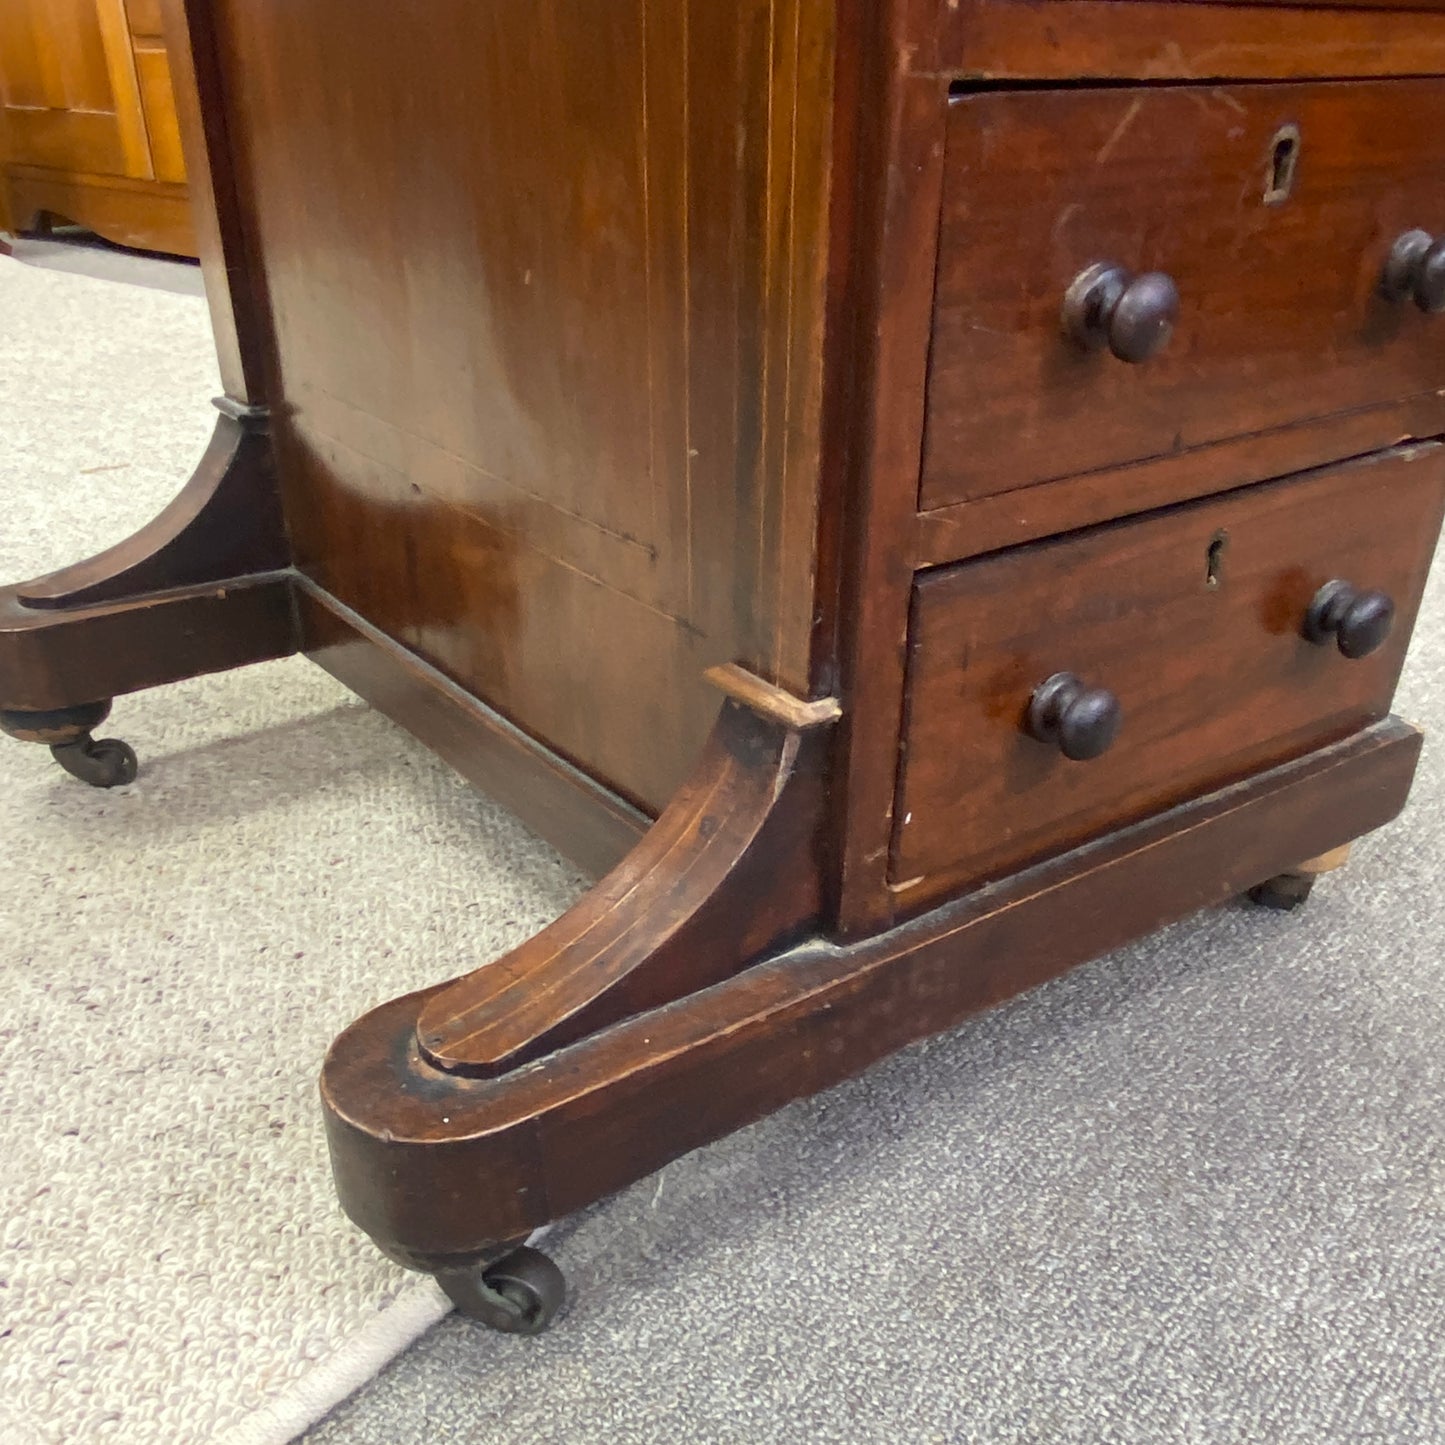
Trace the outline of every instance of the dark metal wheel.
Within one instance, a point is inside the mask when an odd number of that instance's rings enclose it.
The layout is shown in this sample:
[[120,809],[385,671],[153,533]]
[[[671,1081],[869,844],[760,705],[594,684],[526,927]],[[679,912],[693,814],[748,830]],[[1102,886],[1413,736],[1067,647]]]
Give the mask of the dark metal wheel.
[[545,1253],[522,1245],[489,1264],[437,1271],[436,1278],[461,1313],[504,1333],[536,1335],[546,1330],[565,1303],[566,1287],[562,1271]]
[[1292,911],[1303,905],[1309,898],[1315,881],[1314,875],[1303,873],[1285,873],[1277,876],[1249,890],[1248,897],[1255,904],[1277,911]]
[[96,740],[87,736],[72,742],[53,745],[51,751],[54,758],[71,775],[94,787],[107,788],[126,785],[134,781],[138,772],[138,761],[135,751],[124,741],[115,738]]

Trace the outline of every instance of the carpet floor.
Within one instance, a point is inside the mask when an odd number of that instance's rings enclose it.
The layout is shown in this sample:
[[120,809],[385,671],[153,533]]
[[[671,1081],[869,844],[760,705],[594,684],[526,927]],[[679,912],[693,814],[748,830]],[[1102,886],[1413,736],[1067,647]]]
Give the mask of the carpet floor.
[[[126,737],[142,759],[137,783],[107,794],[73,782],[36,746],[0,746],[0,1253],[0,1442],[271,1445],[291,1438],[446,1310],[436,1286],[385,1262],[339,1213],[332,1194],[315,1090],[329,1040],[362,1009],[516,944],[566,906],[583,881],[544,846],[307,661],[292,659],[122,699],[100,734]],[[24,263],[0,258],[1,578],[17,581],[117,541],[162,508],[195,463],[210,432],[218,383],[204,300],[183,292],[195,271],[137,262],[140,286],[73,273],[80,261],[26,248]],[[131,258],[104,257],[107,277]]]
[[[567,1314],[539,1340],[506,1339],[450,1316],[304,1436],[309,1445],[509,1442],[1000,1442],[1425,1445],[1445,1438],[1445,863],[1445,743],[1428,744],[1412,806],[1290,917],[1231,905],[1189,919],[694,1155],[559,1227],[549,1245],[574,1288]],[[39,749],[0,749],[0,813],[8,842],[0,1031],[0,1175],[6,1219],[0,1294],[0,1398],[55,1439],[196,1440],[267,1423],[266,1407],[393,1301],[424,1320],[431,1303],[358,1241],[332,1209],[312,1089],[325,1039],[368,1004],[499,949],[565,905],[580,881],[508,819],[304,663],[282,663],[126,700],[113,728],[139,745],[145,770],[134,788],[98,796],[54,774]],[[148,375],[126,348],[153,345],[159,368],[195,316],[79,290],[81,278],[17,283],[0,262],[13,359],[0,370],[7,509],[5,570],[63,561],[149,514],[199,447],[203,356],[176,375]],[[1445,731],[1445,567],[1437,567],[1399,700],[1405,715]],[[218,1428],[167,1435],[195,1411]]]

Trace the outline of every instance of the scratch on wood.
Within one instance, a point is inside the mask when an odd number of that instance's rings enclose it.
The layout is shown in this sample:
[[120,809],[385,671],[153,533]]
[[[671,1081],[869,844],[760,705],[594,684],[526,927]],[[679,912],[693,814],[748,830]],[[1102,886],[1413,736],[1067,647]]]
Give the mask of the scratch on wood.
[[1095,157],[1095,165],[1101,164],[1106,161],[1135,119],[1143,106],[1143,96],[1136,96],[1103,146]]

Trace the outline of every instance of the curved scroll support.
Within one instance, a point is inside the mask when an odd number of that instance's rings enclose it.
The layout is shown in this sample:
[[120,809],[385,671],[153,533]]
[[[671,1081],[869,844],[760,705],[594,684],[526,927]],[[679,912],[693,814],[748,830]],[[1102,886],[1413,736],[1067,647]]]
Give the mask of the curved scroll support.
[[20,586],[15,591],[22,607],[46,610],[76,608],[279,570],[290,565],[265,408],[243,407],[222,397],[216,404],[222,410],[210,442],[196,470],[181,492],[156,518],[131,537],[96,556]]
[[568,913],[516,950],[441,990],[422,1007],[416,1028],[419,1045],[428,1062],[451,1073],[491,1077],[637,1013],[652,1009],[730,977],[751,960],[812,928],[821,908],[820,866],[816,853],[827,725],[837,713],[834,705],[808,715],[809,705],[789,699],[794,712],[756,710],[760,695],[786,697],[736,669],[721,669],[715,677],[731,690],[696,772],[635,849]]
[[299,647],[289,560],[265,411],[221,399],[216,404],[222,412],[210,443],[189,483],[161,514],[126,541],[90,559],[31,582],[0,589],[0,709],[7,713],[4,730],[20,737],[32,730],[25,715],[64,712],[142,689],[293,653]]

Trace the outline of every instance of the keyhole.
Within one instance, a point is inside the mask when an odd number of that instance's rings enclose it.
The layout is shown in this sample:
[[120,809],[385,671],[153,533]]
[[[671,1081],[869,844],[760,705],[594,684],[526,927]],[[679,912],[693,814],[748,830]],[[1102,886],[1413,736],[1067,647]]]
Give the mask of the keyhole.
[[1300,131],[1296,125],[1290,124],[1281,127],[1276,133],[1271,144],[1271,159],[1263,199],[1265,205],[1278,205],[1287,200],[1293,189],[1301,143]]
[[1219,587],[1222,576],[1224,555],[1228,544],[1228,533],[1221,530],[1212,539],[1207,550],[1206,575],[1206,585],[1211,588]]

